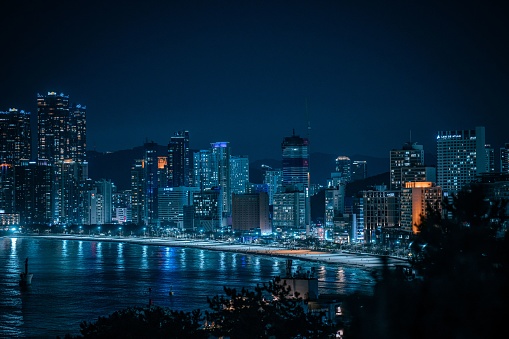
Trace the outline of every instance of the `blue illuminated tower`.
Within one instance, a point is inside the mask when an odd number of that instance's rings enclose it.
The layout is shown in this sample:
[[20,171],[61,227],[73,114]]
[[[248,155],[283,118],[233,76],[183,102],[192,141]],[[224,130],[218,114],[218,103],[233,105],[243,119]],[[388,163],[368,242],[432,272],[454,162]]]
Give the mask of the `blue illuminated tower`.
[[308,142],[308,138],[302,138],[294,133],[291,135],[293,136],[285,137],[281,145],[282,151],[282,164],[283,178],[282,176],[283,186],[294,186],[303,191],[304,189],[309,188],[309,165]]

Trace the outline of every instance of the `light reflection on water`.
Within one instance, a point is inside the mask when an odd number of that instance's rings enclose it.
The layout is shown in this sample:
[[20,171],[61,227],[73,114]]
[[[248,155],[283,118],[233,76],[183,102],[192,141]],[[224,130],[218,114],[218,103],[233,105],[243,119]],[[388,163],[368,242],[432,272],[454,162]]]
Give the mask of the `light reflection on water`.
[[[248,255],[242,253],[211,251],[200,249],[153,246],[108,242],[61,240],[37,238],[0,238],[0,337],[62,337],[67,333],[78,335],[80,321],[93,321],[114,311],[125,307],[146,305],[151,298],[156,305],[166,306],[179,310],[190,311],[198,308],[202,310],[208,309],[207,298],[219,294],[224,294],[223,286],[253,290],[256,284],[270,281],[275,276],[284,276],[286,267],[284,258]],[[357,289],[370,294],[374,282],[368,272],[355,268],[293,260],[294,268],[300,265],[306,271],[315,266],[318,277],[320,293],[350,293]],[[34,273],[32,286],[22,291],[18,285],[19,273],[24,270],[24,259],[29,256],[29,271]]]

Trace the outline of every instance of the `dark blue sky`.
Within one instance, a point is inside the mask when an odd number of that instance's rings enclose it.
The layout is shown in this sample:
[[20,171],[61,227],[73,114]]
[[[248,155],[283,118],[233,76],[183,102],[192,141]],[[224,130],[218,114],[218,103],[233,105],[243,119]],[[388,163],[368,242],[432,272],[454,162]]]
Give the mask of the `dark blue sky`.
[[435,153],[437,130],[468,129],[481,125],[486,127],[487,141],[497,149],[509,140],[509,50],[508,13],[502,2],[428,1],[202,1],[142,1],[111,4],[93,1],[22,1],[0,5],[2,59],[0,79],[0,111],[13,107],[36,112],[36,94],[52,90],[69,94],[71,101],[87,105],[88,147],[100,151],[111,151],[139,146],[147,139],[165,145],[176,130],[190,130],[191,148],[207,148],[210,142],[230,141],[233,154],[247,154],[251,159],[280,158],[280,142],[295,129],[296,134],[306,137],[308,120],[311,151],[351,156],[358,154],[387,158],[390,149],[399,147],[410,138],[424,145],[427,152]]

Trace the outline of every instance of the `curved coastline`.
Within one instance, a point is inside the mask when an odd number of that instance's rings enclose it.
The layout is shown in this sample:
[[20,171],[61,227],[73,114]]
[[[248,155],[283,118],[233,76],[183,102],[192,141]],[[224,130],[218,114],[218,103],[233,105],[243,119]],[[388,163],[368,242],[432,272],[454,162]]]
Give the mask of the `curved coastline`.
[[75,235],[62,235],[17,235],[12,237],[33,237],[49,239],[114,242],[173,247],[186,247],[218,251],[225,251],[256,255],[273,256],[310,261],[338,264],[369,269],[378,269],[383,267],[385,258],[388,266],[392,267],[396,265],[404,265],[409,264],[407,260],[401,258],[389,256],[376,255],[365,253],[355,253],[340,251],[329,252],[306,249],[290,249],[282,247],[256,244],[242,244],[232,243],[214,240],[198,240],[167,238],[141,237],[123,237],[101,236]]

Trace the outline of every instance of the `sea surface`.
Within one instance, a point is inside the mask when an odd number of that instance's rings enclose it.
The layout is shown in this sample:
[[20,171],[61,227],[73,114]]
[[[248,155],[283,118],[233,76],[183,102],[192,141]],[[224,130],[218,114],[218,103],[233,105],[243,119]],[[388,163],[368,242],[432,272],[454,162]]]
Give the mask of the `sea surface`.
[[[1,237],[0,242],[0,338],[63,338],[67,333],[78,335],[81,321],[95,322],[99,316],[106,316],[117,310],[132,306],[145,306],[151,300],[153,304],[190,312],[195,309],[208,310],[207,297],[224,294],[223,286],[253,290],[256,285],[270,281],[274,276],[285,276],[286,262],[284,258],[200,249],[81,240],[64,240],[33,237]],[[375,283],[369,271],[360,268],[298,260],[293,260],[293,268],[300,266],[305,271],[315,268],[319,279],[319,293],[352,293],[356,291],[371,294]],[[33,275],[32,285],[25,289],[19,286],[19,274],[25,271],[25,258],[29,258],[28,269]]]

